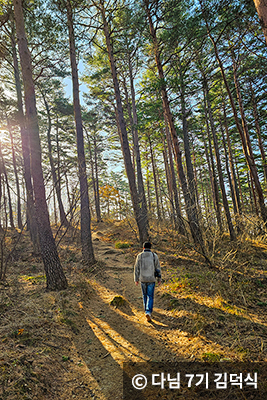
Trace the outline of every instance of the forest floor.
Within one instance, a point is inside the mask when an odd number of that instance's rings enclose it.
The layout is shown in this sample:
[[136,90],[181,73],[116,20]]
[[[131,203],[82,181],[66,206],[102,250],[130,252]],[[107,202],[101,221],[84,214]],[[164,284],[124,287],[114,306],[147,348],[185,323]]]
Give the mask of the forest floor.
[[[79,242],[67,234],[61,242],[60,256],[69,284],[68,289],[60,292],[46,292],[43,268],[41,260],[31,255],[29,238],[25,234],[20,240],[7,273],[7,282],[0,286],[0,400],[31,399],[39,400],[48,399],[76,400],[89,398],[97,400],[123,399],[123,363],[128,361],[135,362],[153,361],[158,363],[177,362],[267,361],[267,296],[266,292],[267,270],[267,244],[244,241],[232,246],[226,238],[213,248],[214,267],[210,268],[201,256],[186,246],[183,240],[167,229],[155,229],[154,248],[161,261],[163,284],[156,287],[154,311],[152,323],[148,323],[144,315],[140,286],[135,286],[133,280],[133,266],[136,255],[141,251],[132,231],[127,224],[106,222],[94,225],[93,242],[97,263],[95,267],[87,269],[82,265]],[[199,398],[178,392],[170,398],[190,399]],[[130,248],[115,248],[117,241],[131,243]],[[248,398],[243,396],[226,398]],[[215,396],[200,398],[219,398]],[[14,240],[10,234],[10,243]]]

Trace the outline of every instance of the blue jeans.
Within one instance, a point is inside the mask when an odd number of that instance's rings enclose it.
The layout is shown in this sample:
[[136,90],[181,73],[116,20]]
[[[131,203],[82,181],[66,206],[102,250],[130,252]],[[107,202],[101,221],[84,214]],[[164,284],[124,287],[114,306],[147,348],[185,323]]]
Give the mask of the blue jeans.
[[147,314],[151,315],[152,313],[153,308],[154,296],[155,282],[141,282],[142,293],[143,295],[143,299],[145,314]]

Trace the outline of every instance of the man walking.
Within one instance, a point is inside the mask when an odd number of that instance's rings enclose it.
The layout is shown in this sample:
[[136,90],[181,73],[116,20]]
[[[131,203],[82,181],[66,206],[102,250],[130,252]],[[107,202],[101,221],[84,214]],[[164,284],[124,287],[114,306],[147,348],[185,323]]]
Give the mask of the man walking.
[[151,252],[151,243],[146,241],[143,245],[143,251],[137,255],[134,270],[134,281],[137,286],[140,280],[142,292],[145,314],[148,322],[152,321],[151,320],[151,316],[153,309],[154,293],[156,278],[158,279],[158,284],[162,283],[161,282],[161,272],[159,260],[157,254]]

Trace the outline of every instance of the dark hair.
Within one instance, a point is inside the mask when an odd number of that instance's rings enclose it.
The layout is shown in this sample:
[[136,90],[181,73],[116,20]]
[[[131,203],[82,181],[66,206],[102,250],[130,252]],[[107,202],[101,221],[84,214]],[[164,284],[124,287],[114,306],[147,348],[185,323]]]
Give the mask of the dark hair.
[[143,248],[146,248],[151,249],[152,245],[149,241],[147,241],[143,243]]

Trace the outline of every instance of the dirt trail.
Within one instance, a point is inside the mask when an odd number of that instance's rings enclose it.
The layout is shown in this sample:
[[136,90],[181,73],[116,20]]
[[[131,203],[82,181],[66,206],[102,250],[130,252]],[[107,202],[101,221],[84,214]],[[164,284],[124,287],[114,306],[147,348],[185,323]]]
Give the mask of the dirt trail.
[[[5,308],[0,320],[0,335],[3,339],[0,348],[2,355],[0,362],[0,400],[17,399],[17,395],[24,399],[43,400],[60,399],[64,400],[88,398],[106,400],[123,399],[122,387],[123,362],[132,361],[138,362],[153,361],[182,360],[187,357],[187,346],[191,345],[187,338],[188,334],[179,330],[176,319],[164,307],[164,301],[160,299],[161,286],[156,288],[153,323],[147,323],[143,309],[141,288],[135,285],[133,279],[133,262],[129,263],[129,252],[119,249],[115,249],[113,244],[101,239],[101,235],[93,233],[94,250],[98,263],[96,269],[88,273],[77,260],[77,249],[74,247],[64,253],[66,271],[70,287],[64,292],[46,292],[44,288],[44,279],[41,262],[37,263],[29,257],[24,266],[14,264],[12,294],[12,302],[10,302],[11,291],[6,287],[7,297]],[[114,307],[110,303],[116,296],[122,296],[126,301],[122,306]],[[183,340],[183,354],[180,353]],[[20,275],[21,269],[26,275]],[[8,371],[1,375],[1,370]]]
[[[133,280],[133,265],[126,262],[123,250],[114,249],[114,245],[101,241],[94,233],[94,248],[97,259],[105,261],[106,267],[97,273],[89,281],[94,293],[79,303],[79,314],[74,319],[76,325],[79,329],[79,334],[74,336],[74,344],[92,378],[90,383],[94,388],[91,396],[97,399],[122,399],[122,372],[123,362],[132,361],[138,362],[149,361],[181,361],[194,358],[190,350],[193,340],[187,332],[180,329],[181,325],[171,312],[167,311],[164,302],[160,297],[162,288],[156,287],[154,311],[152,324],[147,322],[144,314],[140,287],[135,286]],[[126,304],[117,308],[109,305],[113,298],[119,295],[126,299]],[[206,345],[204,341],[198,344],[204,349]]]
[[[80,303],[80,314],[75,318],[75,322],[81,332],[74,340],[79,353],[84,355],[83,359],[93,376],[99,383],[96,392],[96,398],[111,399],[122,399],[122,362],[130,361],[165,360],[174,358],[174,350],[169,347],[166,338],[172,327],[172,322],[163,310],[159,308],[159,297],[156,292],[155,309],[153,323],[149,324],[144,316],[142,303],[141,288],[135,286],[133,280],[133,265],[126,263],[124,251],[115,249],[111,244],[94,239],[94,246],[97,259],[103,260],[107,265],[104,271],[96,275],[90,282],[95,292],[90,300]],[[118,307],[111,306],[110,303],[115,296],[121,296],[126,300],[126,304]],[[91,345],[88,350],[88,341]]]

